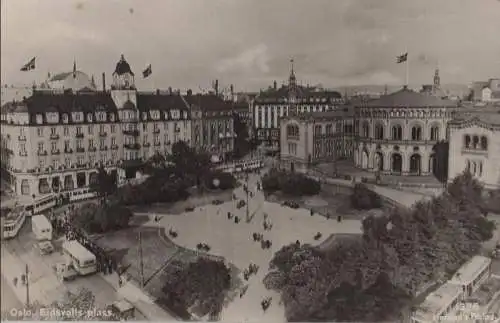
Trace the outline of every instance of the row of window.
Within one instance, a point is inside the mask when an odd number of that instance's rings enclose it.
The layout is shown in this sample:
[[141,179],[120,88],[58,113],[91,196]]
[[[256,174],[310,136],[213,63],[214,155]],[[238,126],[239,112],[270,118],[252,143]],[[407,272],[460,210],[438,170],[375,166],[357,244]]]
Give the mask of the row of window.
[[[115,113],[109,113],[101,111],[98,111],[94,113],[87,113],[86,118],[84,118],[84,112],[71,112],[71,120],[74,122],[108,122],[106,121],[114,122],[116,121],[116,117]],[[163,113],[165,120],[169,120],[188,119],[188,112],[184,110],[172,109]],[[70,119],[69,114],[63,113],[60,117],[58,112],[47,112],[45,116],[48,123],[58,123],[61,117],[63,123],[69,123]],[[120,120],[138,119],[140,115],[138,111],[130,110],[119,111]],[[142,112],[142,120],[145,121],[149,119],[154,120],[160,120],[161,115],[159,110],[154,110],[149,112]],[[35,114],[35,120],[37,124],[43,124],[44,119],[42,114]]]
[[[306,103],[310,102],[311,103],[326,103],[329,101],[333,103],[341,102],[341,100],[339,99],[331,98],[329,99],[325,97],[320,97],[322,98],[316,97],[317,98],[311,97],[308,97],[304,98],[295,98],[296,102]],[[283,97],[279,98],[258,98],[257,100],[260,102],[273,102],[277,101],[280,102],[285,103],[289,101],[287,97]],[[259,107],[258,105],[255,107]]]
[[483,173],[483,162],[481,161],[470,160],[466,160],[466,170],[470,173],[475,176],[481,177]]
[[[420,125],[416,125],[411,128],[411,132],[410,136],[411,140],[420,141],[418,140],[423,140],[423,129]],[[391,140],[403,140],[403,130],[402,126],[398,124],[399,125],[393,125],[391,129]],[[374,133],[373,137],[378,140],[385,139],[385,135],[384,126],[380,124],[376,124],[374,127]],[[440,131],[439,126],[435,125],[430,128],[430,140],[435,141],[439,140],[440,136]],[[371,138],[370,128],[369,124],[365,123],[362,128],[362,137]]]
[[484,150],[485,152],[488,148],[488,140],[486,136],[470,135],[468,135],[468,134],[464,136],[464,142],[463,140],[464,148],[467,149]]
[[371,109],[368,110],[361,110],[358,115],[359,117],[364,118],[373,118],[386,119],[390,117],[398,117],[421,118],[436,118],[451,117],[455,112],[435,110],[426,111],[418,110],[420,111],[404,109],[402,110],[380,111],[374,111]]

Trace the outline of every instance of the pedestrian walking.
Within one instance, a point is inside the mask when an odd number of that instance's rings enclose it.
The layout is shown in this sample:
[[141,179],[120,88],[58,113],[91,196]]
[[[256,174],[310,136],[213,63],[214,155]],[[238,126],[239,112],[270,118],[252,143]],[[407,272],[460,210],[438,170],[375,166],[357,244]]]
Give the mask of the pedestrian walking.
[[18,282],[18,278],[16,276],[13,280],[13,283],[16,288]]

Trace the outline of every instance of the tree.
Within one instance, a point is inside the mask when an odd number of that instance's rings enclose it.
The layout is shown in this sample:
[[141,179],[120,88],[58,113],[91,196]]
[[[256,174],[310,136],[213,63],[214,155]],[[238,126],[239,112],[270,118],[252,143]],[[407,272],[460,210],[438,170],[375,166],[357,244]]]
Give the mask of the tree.
[[248,128],[246,124],[242,121],[240,116],[236,113],[233,114],[233,126],[236,136],[234,144],[235,157],[240,158],[247,154],[251,147],[248,138]]
[[90,183],[90,189],[95,192],[103,204],[107,203],[107,198],[116,191],[117,186],[116,185],[116,179],[112,174],[107,173],[103,165],[101,165],[98,169],[96,180]]
[[360,183],[355,184],[353,191],[350,198],[351,200],[351,206],[359,210],[368,210],[376,208],[380,208],[382,206],[382,202],[380,196],[376,193],[372,191],[364,184]]
[[434,159],[435,157],[433,168],[433,173],[436,178],[442,183],[446,183],[448,176],[448,171],[449,149],[449,143],[443,140],[438,142],[434,145],[432,149],[434,153]]
[[208,314],[213,315],[218,315],[221,311],[226,294],[230,287],[231,281],[230,269],[223,262],[201,257],[195,261],[175,270],[171,278],[167,282],[163,288],[163,293],[170,296],[166,297],[171,300],[174,299],[181,303],[186,310],[193,308],[197,308],[198,316],[202,317]]
[[201,178],[210,168],[210,159],[209,155],[203,152],[197,152],[182,141],[178,141],[172,145],[172,154],[168,156],[167,161],[171,162],[175,167],[176,175],[179,177],[193,178],[198,186],[201,182]]
[[146,162],[144,168],[145,173],[149,174],[156,175],[158,171],[165,170],[167,167],[167,159],[164,155],[159,152],[155,152],[154,155],[149,158]]
[[131,211],[126,207],[116,203],[109,203],[105,204],[85,204],[75,210],[73,217],[73,222],[76,227],[80,228],[89,233],[102,233],[127,228],[129,224],[129,222],[133,215]]

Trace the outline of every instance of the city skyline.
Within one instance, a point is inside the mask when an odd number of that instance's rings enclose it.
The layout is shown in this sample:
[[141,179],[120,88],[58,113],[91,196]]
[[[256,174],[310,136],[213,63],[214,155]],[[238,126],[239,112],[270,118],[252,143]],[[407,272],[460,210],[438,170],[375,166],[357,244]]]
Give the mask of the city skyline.
[[[2,84],[30,84],[44,80],[49,74],[71,71],[75,60],[79,70],[95,76],[97,83],[101,84],[101,73],[105,72],[109,79],[121,54],[125,55],[135,74],[137,87],[146,89],[174,87],[184,89],[210,88],[213,79],[219,79],[222,85],[235,84],[235,90],[256,90],[270,86],[275,79],[280,85],[288,76],[290,58],[294,57],[297,79],[304,84],[322,84],[327,87],[350,85],[378,84],[401,85],[405,80],[405,67],[396,63],[396,56],[408,51],[409,57],[410,83],[429,83],[434,69],[439,66],[443,83],[469,83],[473,80],[486,79],[500,75],[500,43],[496,39],[494,30],[500,30],[500,2],[494,0],[401,1],[392,0],[376,1],[271,1],[259,3],[244,0],[240,1],[150,1],[146,7],[138,1],[128,0],[98,2],[94,1],[23,0],[19,1],[2,1],[2,75]],[[38,57],[35,71],[21,72],[20,68],[33,57]],[[152,64],[152,76],[142,79],[141,71]]]

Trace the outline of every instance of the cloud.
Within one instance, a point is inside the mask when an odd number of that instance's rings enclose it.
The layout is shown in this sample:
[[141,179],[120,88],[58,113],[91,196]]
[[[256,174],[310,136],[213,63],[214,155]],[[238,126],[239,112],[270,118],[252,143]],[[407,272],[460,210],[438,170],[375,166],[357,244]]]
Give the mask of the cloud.
[[219,73],[260,73],[264,74],[268,73],[270,69],[268,64],[269,62],[268,48],[265,44],[261,44],[249,49],[244,51],[235,57],[224,59],[217,64],[216,69]]

